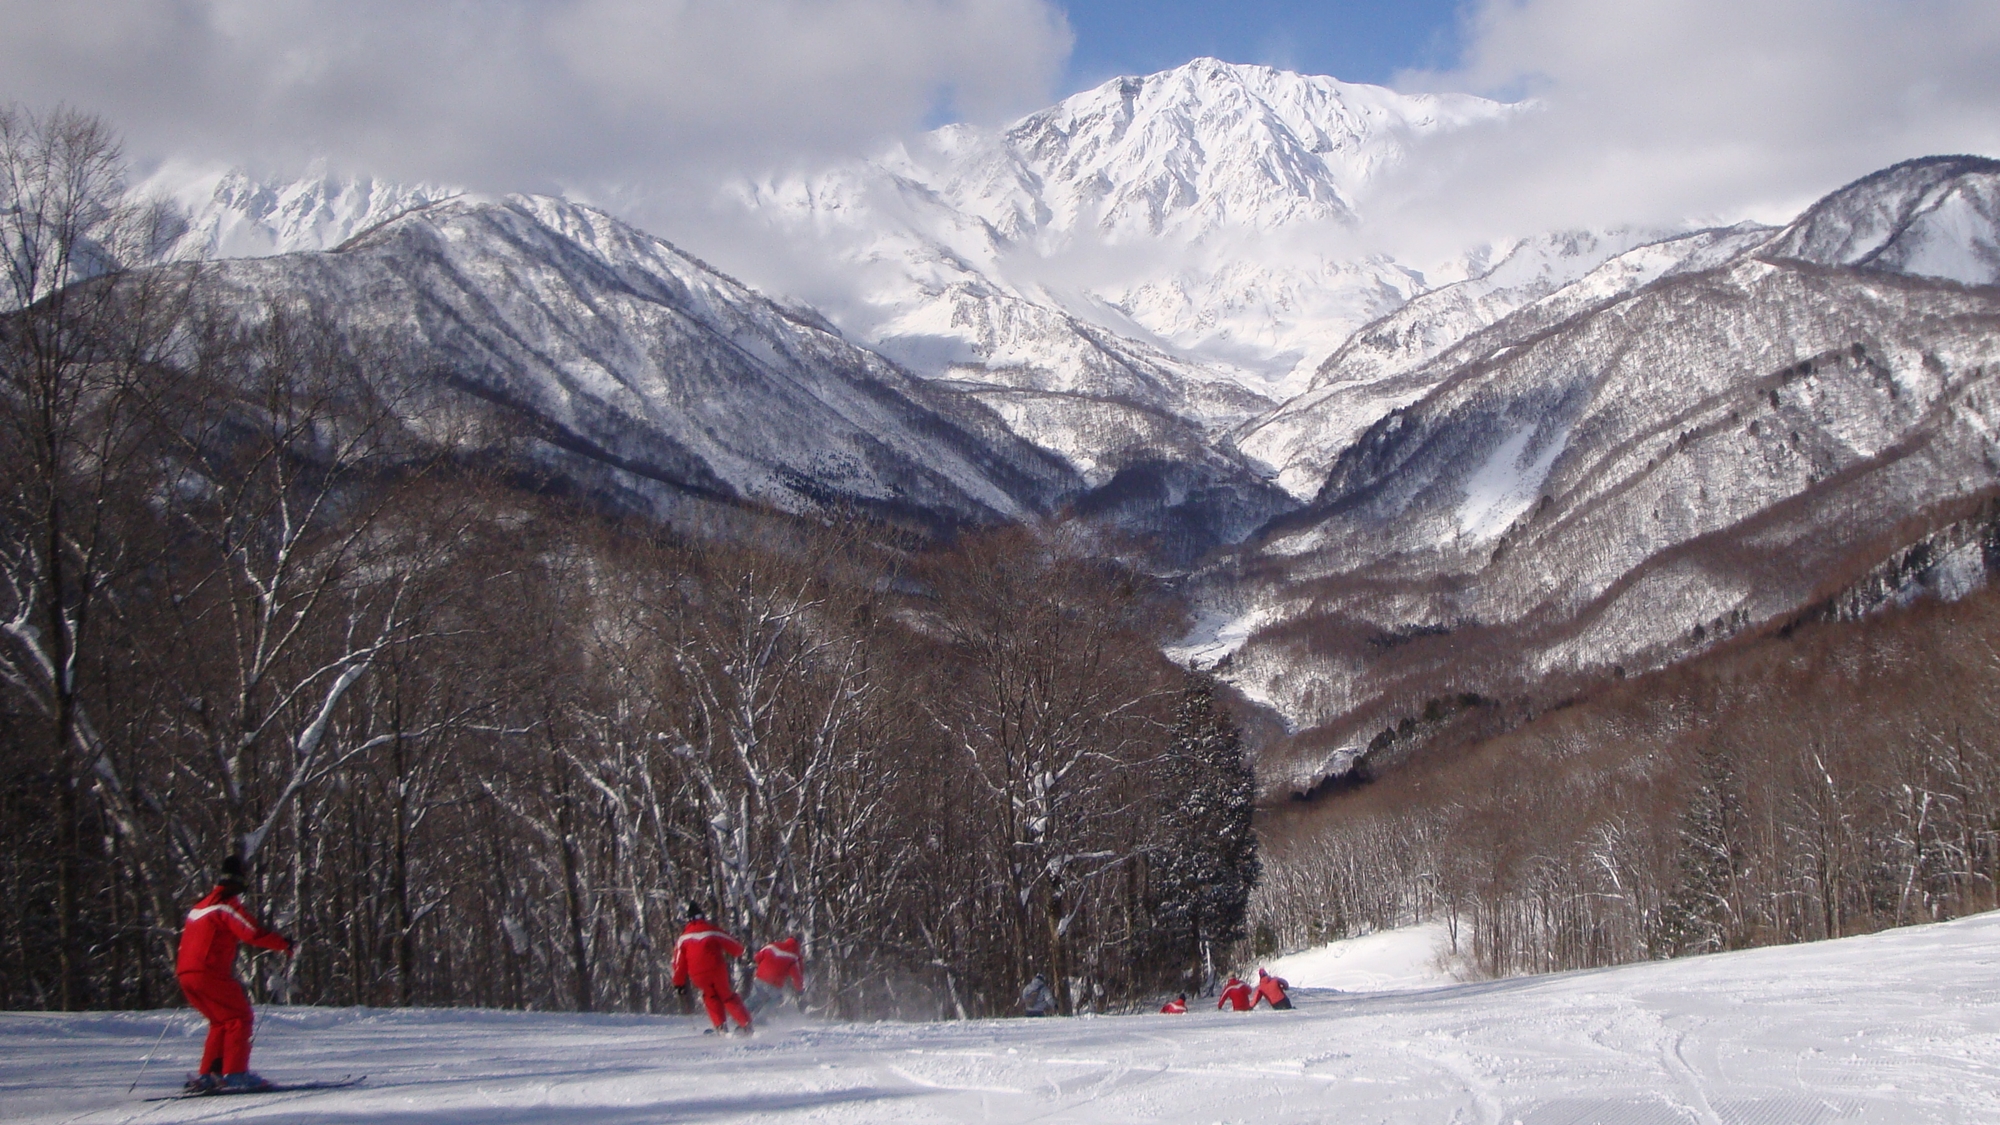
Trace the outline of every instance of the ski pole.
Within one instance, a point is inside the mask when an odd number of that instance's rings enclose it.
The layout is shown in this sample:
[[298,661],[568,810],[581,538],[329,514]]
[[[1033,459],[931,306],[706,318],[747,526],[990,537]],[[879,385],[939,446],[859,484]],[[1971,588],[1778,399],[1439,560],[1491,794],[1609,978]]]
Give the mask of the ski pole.
[[128,1095],[133,1092],[141,1079],[168,1030],[173,1026],[174,1018],[170,1016],[165,1022],[162,1029],[153,1046],[146,1056],[138,1073],[128,1090]]

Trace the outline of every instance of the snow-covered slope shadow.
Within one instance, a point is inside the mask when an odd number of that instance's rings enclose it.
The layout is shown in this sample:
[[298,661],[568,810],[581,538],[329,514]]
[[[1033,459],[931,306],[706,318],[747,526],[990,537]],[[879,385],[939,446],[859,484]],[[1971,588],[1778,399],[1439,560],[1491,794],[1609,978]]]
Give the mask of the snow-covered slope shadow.
[[[1710,1123],[1899,1125],[2000,1120],[2000,913],[1858,938],[1570,974],[1359,997],[1303,992],[1300,1011],[926,1024],[818,1025],[742,1041],[704,1039],[689,1018],[408,1010],[265,1009],[260,1018],[256,1064],[284,1079],[368,1073],[368,1085],[338,1092],[210,1102],[142,1104],[139,1097],[169,1089],[201,1043],[192,1013],[0,1014],[0,1085],[8,1119],[19,1123],[229,1120],[442,1125],[477,1122],[634,1125],[639,1122],[1307,1122]],[[124,1092],[164,1024],[168,1034],[138,1094]]]

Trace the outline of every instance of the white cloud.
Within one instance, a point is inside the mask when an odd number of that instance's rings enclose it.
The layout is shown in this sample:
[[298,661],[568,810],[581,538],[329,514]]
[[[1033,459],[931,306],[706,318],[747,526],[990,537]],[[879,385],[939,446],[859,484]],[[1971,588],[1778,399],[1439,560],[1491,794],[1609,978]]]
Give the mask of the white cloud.
[[[716,202],[717,179],[870,154],[949,108],[990,124],[1052,102],[1071,35],[1057,0],[0,0],[0,98],[43,107],[58,101],[101,113],[125,133],[135,158],[231,163],[282,173],[322,157],[336,170],[494,190],[559,190],[596,202],[775,289],[838,304],[866,286],[845,257],[801,253],[796,232]],[[1367,227],[1288,231],[1295,248],[1342,257],[1384,249],[1413,264],[1433,264],[1486,239],[1564,228],[1786,218],[1826,190],[1901,159],[1946,151],[2000,155],[2000,5],[1991,0],[1469,0],[1463,62],[1449,71],[1402,74],[1395,86],[1533,97],[1538,108],[1497,129],[1444,134],[1358,200]],[[1052,285],[1149,268],[1137,253],[1098,261],[1079,251],[1064,261],[1014,267]]]
[[1373,192],[1366,209],[1386,240],[1450,247],[1481,237],[1568,227],[1706,219],[1787,218],[1812,199],[1861,175],[1910,157],[1961,151],[2000,156],[2000,5],[1988,0],[1482,0],[1468,11],[1465,60],[1455,71],[1403,74],[1396,86],[1532,97],[1539,107],[1498,130],[1447,137]]
[[1046,103],[1068,52],[1071,33],[1052,0],[88,0],[0,0],[0,98],[44,106],[60,101],[101,114],[124,131],[133,154],[284,168],[324,157],[335,166],[399,179],[453,182],[493,191],[691,181],[727,170],[865,149],[884,136],[915,127],[945,104],[972,118],[996,119]]

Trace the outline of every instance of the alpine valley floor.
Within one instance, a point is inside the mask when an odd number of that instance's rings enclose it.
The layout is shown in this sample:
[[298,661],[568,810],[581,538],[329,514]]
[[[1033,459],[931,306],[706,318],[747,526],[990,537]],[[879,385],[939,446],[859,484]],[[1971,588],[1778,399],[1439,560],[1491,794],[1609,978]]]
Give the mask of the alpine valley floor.
[[[293,1081],[367,1073],[367,1085],[351,1090],[181,1102],[142,1102],[170,1089],[198,1052],[200,1027],[192,1013],[0,1014],[0,1119],[22,1123],[249,1121],[398,1125],[517,1122],[635,1125],[642,1122],[1364,1122],[1552,1125],[1710,1123],[1765,1125],[2000,1121],[2000,913],[1851,939],[1577,973],[1371,994],[1302,990],[1300,1011],[919,1024],[792,1024],[744,1041],[706,1039],[689,1019],[443,1010],[260,1009],[257,1067],[270,1078]],[[163,1026],[167,1037],[136,1093],[125,1092]]]

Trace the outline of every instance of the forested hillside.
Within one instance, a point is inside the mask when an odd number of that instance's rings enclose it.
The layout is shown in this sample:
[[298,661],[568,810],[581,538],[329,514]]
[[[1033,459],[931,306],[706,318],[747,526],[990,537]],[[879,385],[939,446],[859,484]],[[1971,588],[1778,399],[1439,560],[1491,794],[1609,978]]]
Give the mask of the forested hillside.
[[1350,932],[1432,917],[1463,924],[1460,952],[1482,974],[1500,976],[1844,936],[2000,907],[2000,593],[1988,588],[1954,604],[1927,599],[1862,620],[1816,621],[1745,636],[1682,666],[1585,691],[1502,737],[1449,739],[1382,777],[1275,810],[1265,826],[1266,874],[1253,910],[1260,948],[1294,948]]
[[361,334],[280,297],[249,307],[199,266],[132,268],[176,236],[169,216],[127,199],[115,142],[93,118],[0,115],[10,285],[0,323],[0,821],[0,1005],[72,1009],[173,1003],[172,954],[183,911],[232,851],[248,859],[257,909],[303,943],[292,967],[261,966],[260,996],[301,1002],[656,1010],[676,1006],[666,968],[688,898],[749,941],[802,937],[819,1007],[830,1013],[984,1014],[1005,1009],[1031,971],[1079,981],[1063,1007],[1103,1006],[1190,978],[1217,944],[1236,939],[1255,862],[1242,748],[1207,685],[1159,656],[1174,603],[1135,570],[1078,549],[1078,529],[989,528],[942,543],[830,508],[803,517],[737,500],[692,502],[674,526],[624,513],[520,450],[539,439],[446,381],[419,382],[394,333]]

